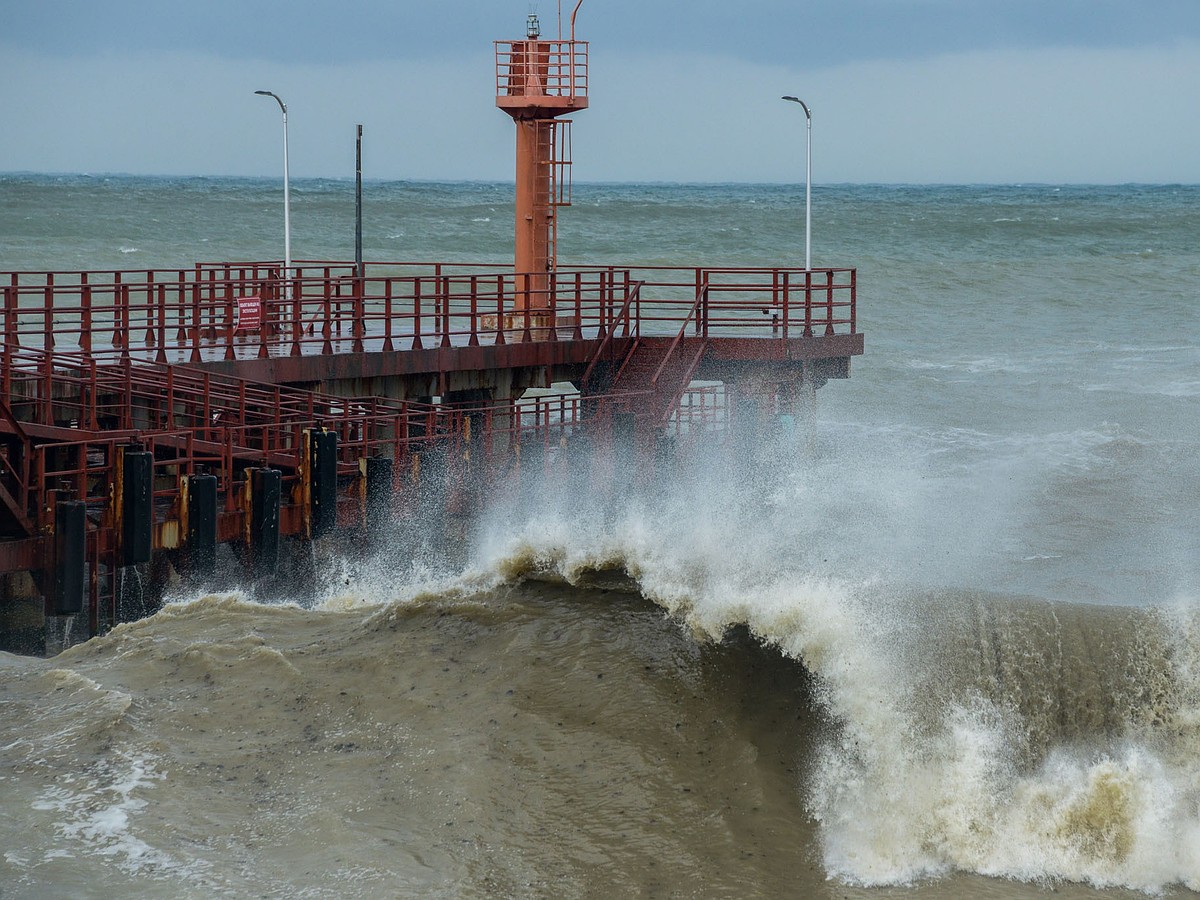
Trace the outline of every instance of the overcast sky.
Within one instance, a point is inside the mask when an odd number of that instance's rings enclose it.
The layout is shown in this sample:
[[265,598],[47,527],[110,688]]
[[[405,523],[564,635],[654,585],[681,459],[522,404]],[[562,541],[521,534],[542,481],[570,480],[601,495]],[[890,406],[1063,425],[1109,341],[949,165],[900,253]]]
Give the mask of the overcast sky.
[[[803,112],[779,96],[796,93],[813,108],[813,165],[815,182],[1200,182],[1200,0],[585,0],[578,15],[577,38],[591,42],[590,107],[573,118],[576,181],[795,181],[803,179]],[[368,178],[512,180],[512,121],[495,108],[492,40],[523,37],[525,15],[537,11],[546,36],[556,35],[558,2],[518,0],[202,0],[0,0],[0,171],[231,175],[277,175],[281,167],[280,110],[253,90],[272,89],[288,102],[291,170],[295,177],[353,177],[355,123],[364,125],[364,173]],[[575,0],[563,0],[565,20]]]

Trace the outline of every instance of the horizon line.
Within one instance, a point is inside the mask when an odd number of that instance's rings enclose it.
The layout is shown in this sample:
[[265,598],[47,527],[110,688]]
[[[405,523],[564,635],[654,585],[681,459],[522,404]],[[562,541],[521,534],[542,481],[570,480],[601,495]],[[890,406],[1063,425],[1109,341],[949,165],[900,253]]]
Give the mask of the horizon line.
[[[813,188],[826,187],[1150,187],[1200,187],[1200,182],[1176,181],[1052,181],[1030,180],[1006,181],[885,181],[865,180],[813,182]],[[112,171],[88,172],[42,172],[31,170],[0,171],[0,178],[26,177],[59,178],[186,179],[210,179],[260,181],[282,181],[279,175],[140,173]],[[653,179],[599,179],[574,181],[575,186],[597,187],[623,185],[697,187],[734,186],[774,186],[783,187],[799,185],[804,181],[665,180]],[[515,185],[514,180],[466,178],[411,178],[363,177],[363,184],[418,184]],[[290,177],[290,183],[321,181],[343,182],[352,185],[356,182],[353,176],[307,175]]]

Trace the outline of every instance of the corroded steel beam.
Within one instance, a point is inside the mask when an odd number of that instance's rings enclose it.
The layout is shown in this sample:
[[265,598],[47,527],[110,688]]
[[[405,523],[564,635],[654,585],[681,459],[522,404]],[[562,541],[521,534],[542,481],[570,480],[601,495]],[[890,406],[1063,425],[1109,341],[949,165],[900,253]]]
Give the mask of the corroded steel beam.
[[49,559],[49,551],[46,538],[41,536],[16,540],[0,541],[0,573],[37,570],[45,567]]
[[457,372],[480,372],[507,369],[577,365],[586,366],[600,342],[596,340],[568,341],[509,342],[508,344],[363,353],[352,353],[243,360],[229,360],[198,364],[207,370],[260,382],[277,384],[310,383],[389,376],[430,375]]
[[[507,369],[579,366],[581,377],[600,343],[596,340],[568,341],[564,340],[463,347],[221,361],[197,365],[207,370],[263,383],[286,384],[306,384],[396,376],[435,376],[459,372],[486,372]],[[848,357],[863,354],[863,334],[787,338],[710,338],[706,359],[730,361],[771,363]],[[671,342],[670,337],[644,337],[642,343]],[[620,354],[631,339],[623,338],[613,342]]]

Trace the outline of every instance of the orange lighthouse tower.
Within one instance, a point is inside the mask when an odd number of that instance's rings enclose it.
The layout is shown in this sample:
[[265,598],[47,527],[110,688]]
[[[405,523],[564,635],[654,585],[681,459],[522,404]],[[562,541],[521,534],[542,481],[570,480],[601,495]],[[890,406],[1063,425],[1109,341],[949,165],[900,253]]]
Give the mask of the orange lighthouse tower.
[[562,40],[561,31],[557,40],[542,40],[537,15],[529,14],[525,40],[495,42],[497,106],[513,117],[516,127],[515,217],[515,310],[546,314],[550,311],[549,278],[557,263],[557,208],[570,204],[570,120],[558,117],[587,107],[588,74],[587,43],[574,40],[575,19],[583,0],[579,0],[570,17],[570,39]]

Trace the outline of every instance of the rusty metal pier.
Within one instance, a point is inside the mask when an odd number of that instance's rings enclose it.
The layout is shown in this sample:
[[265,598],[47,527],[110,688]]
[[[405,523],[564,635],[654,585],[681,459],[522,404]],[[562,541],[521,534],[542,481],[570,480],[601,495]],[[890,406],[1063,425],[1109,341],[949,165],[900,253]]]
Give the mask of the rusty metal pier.
[[853,268],[598,265],[559,267],[555,219],[568,194],[561,112],[586,107],[587,47],[573,38],[545,42],[530,28],[525,40],[497,43],[497,103],[519,127],[514,266],[418,261],[356,263],[324,260],[197,263],[170,270],[1,272],[3,342],[0,351],[0,636],[4,649],[21,649],[53,619],[70,616],[90,636],[142,611],[121,595],[127,572],[159,590],[172,577],[207,583],[220,559],[247,582],[274,575],[286,545],[468,517],[489,499],[569,464],[571,446],[582,441],[606,481],[597,490],[653,478],[656,453],[754,430],[833,378],[845,378],[864,344],[856,322],[856,274]]

